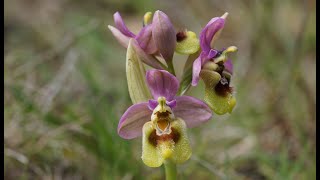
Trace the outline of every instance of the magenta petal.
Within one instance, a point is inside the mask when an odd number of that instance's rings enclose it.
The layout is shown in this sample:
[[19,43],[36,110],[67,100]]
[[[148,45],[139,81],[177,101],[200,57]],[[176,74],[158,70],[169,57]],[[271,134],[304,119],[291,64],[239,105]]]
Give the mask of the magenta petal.
[[158,99],[158,97],[162,96],[166,98],[167,101],[171,101],[177,92],[179,87],[179,83],[176,77],[171,74],[167,71],[163,70],[149,70],[148,72],[147,70],[146,77],[147,83],[152,94],[154,98],[154,99]]
[[157,47],[157,48],[162,56],[166,61],[172,61],[173,56],[176,44],[176,34],[173,26],[169,18],[166,14],[161,11],[157,10],[154,15],[152,25],[153,23],[152,33],[153,39]]
[[130,106],[122,116],[119,122],[118,127],[118,133],[122,138],[127,139],[132,139],[142,135],[142,128],[145,123],[150,120],[152,112],[148,107],[148,103],[146,102],[144,103],[135,104],[131,106]]
[[178,96],[180,97],[176,97],[177,105],[173,111],[175,116],[181,118],[185,121],[188,128],[196,127],[197,126],[211,119],[212,115],[212,112],[208,105],[200,100],[193,97],[187,96]]
[[[148,101],[148,105],[149,109],[153,111],[157,106],[158,105],[158,101],[153,99],[152,99]],[[172,109],[176,107],[176,100],[174,99],[171,101],[167,101],[166,104]]]
[[[209,56],[206,52],[202,52],[198,58],[193,62],[192,78],[192,82],[191,84],[192,86],[196,86],[197,85],[200,78],[199,76],[203,65],[208,61],[211,60],[207,57]],[[214,54],[215,50],[211,50],[213,51],[210,51],[212,56]]]
[[202,61],[201,58],[201,54],[193,63],[192,78],[192,86],[196,86],[197,85],[200,78],[199,76],[200,74],[202,64],[201,61]]
[[127,48],[129,43],[130,37],[128,37],[123,34],[118,29],[114,27],[109,25],[108,27],[114,36],[123,47]]
[[216,18],[212,18],[208,23],[202,30],[200,33],[200,45],[202,50],[206,52],[207,52],[211,49],[210,44],[214,36],[218,31],[224,27],[225,20],[224,19],[219,17],[214,17]]
[[209,52],[208,56],[207,54],[207,59],[211,59],[216,56],[216,54],[219,52],[217,50],[211,49]]
[[132,44],[134,47],[136,51],[136,52],[143,62],[148,65],[154,68],[159,69],[163,69],[163,68],[157,59],[153,56],[148,54],[143,50],[135,39],[133,39]]
[[151,24],[142,28],[138,35],[136,36],[136,40],[137,40],[141,48],[148,54],[154,54],[157,50],[157,48],[155,42],[153,41],[152,34],[152,24]]
[[155,100],[152,99],[148,101],[148,106],[150,110],[154,110],[158,104],[158,102],[159,101]]
[[133,37],[131,38],[135,37],[135,33],[134,35],[126,26],[119,12],[117,12],[113,15],[116,27],[120,30],[118,31],[120,31],[125,35],[129,37]]
[[231,60],[229,59],[225,62],[224,63],[225,70],[231,74],[233,74],[233,65]]
[[172,109],[176,107],[176,100],[175,99],[173,100],[166,103],[171,109]]

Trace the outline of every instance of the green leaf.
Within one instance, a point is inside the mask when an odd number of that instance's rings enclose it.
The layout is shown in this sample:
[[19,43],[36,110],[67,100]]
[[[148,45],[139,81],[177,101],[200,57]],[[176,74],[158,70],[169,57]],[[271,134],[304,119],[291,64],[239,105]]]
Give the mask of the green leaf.
[[145,102],[152,98],[151,94],[147,86],[146,81],[145,75],[146,75],[145,67],[143,65],[141,58],[137,53],[137,51],[133,45],[132,46],[133,40],[134,39],[130,39],[129,44],[127,49],[126,66],[126,71],[128,87],[129,94],[132,102],[134,104],[142,102]]

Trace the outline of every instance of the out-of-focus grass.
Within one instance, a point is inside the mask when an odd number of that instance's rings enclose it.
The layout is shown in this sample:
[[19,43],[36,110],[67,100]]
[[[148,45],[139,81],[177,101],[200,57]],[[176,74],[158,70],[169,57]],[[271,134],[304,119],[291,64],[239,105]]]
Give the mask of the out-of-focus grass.
[[[129,26],[137,32],[141,25],[142,17],[145,11],[160,9],[168,14],[178,29],[185,28],[198,32],[213,17],[222,15],[226,11],[230,12],[224,31],[217,43],[218,48],[235,44],[239,49],[238,54],[230,56],[234,61],[235,71],[233,81],[236,90],[237,106],[232,114],[222,116],[214,115],[213,119],[204,126],[188,130],[194,155],[187,163],[179,166],[180,179],[315,179],[315,39],[315,1],[307,1],[306,5],[298,1],[179,1],[163,1],[159,3],[151,1],[119,1],[96,0],[89,3],[85,1],[52,1],[48,0],[27,2],[16,0],[5,2],[5,66],[4,70],[5,100],[4,104],[5,148],[5,179],[164,179],[162,168],[148,168],[141,162],[141,138],[130,141],[121,139],[116,132],[117,124],[120,116],[131,104],[127,89],[125,70],[125,51],[116,41],[108,30],[107,25],[112,23],[112,14],[119,10]],[[175,64],[179,76],[186,57],[177,54]],[[192,89],[188,94],[202,98],[203,84]]]

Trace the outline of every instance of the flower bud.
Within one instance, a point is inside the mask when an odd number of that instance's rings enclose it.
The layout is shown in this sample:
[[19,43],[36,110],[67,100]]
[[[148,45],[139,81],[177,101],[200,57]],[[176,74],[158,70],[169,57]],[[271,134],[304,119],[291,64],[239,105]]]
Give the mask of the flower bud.
[[176,34],[173,26],[169,18],[166,14],[159,10],[155,12],[153,19],[152,26],[153,24],[153,29],[152,33],[153,39],[160,53],[165,60],[166,61],[172,61],[173,56],[176,44]]

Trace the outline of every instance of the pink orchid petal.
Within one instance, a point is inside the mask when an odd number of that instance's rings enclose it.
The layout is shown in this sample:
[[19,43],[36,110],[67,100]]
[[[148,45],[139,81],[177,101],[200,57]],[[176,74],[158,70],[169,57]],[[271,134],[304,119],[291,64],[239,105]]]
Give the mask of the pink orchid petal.
[[[149,103],[148,106],[150,110],[154,110],[157,106],[158,105],[158,101],[153,99],[152,99],[147,102]],[[176,108],[176,101],[175,99],[171,101],[167,101],[166,103],[172,110],[175,106]]]
[[153,56],[148,54],[143,50],[135,39],[133,39],[132,42],[132,44],[134,48],[135,49],[137,54],[141,59],[144,63],[154,68],[159,69],[163,69],[163,68],[160,64],[158,60]]
[[201,124],[206,122],[212,118],[212,112],[210,108],[209,108],[207,104],[196,98],[188,96],[178,96],[177,98],[176,96],[177,105],[174,109],[173,111],[175,116],[180,118],[184,120],[186,123],[188,128],[197,127],[195,126],[201,125]]
[[147,83],[152,94],[154,98],[154,99],[158,99],[158,97],[162,96],[166,98],[167,101],[171,101],[177,92],[179,87],[179,83],[176,77],[171,74],[167,71],[163,70],[148,70],[146,74]]
[[148,105],[149,109],[153,111],[157,106],[158,105],[158,101],[153,99],[152,99],[148,101]]
[[127,139],[132,139],[142,135],[142,128],[145,123],[150,120],[152,112],[148,107],[148,103],[144,101],[144,103],[135,104],[129,107],[126,111],[122,116],[119,122],[118,127],[118,133],[122,138]]
[[210,44],[214,36],[218,31],[224,27],[225,20],[224,19],[219,17],[214,17],[216,18],[212,18],[208,23],[202,30],[200,33],[200,44],[202,51],[207,52],[209,52],[211,48]]
[[[209,54],[208,56],[205,52],[202,52],[198,58],[193,62],[192,78],[192,82],[191,84],[192,86],[196,86],[198,84],[200,77],[199,78],[200,72],[201,70],[203,65],[211,59],[208,58]],[[213,50],[212,53],[213,55],[213,52],[216,50]]]
[[157,10],[154,15],[152,25],[153,23],[152,33],[153,39],[157,47],[157,48],[162,56],[166,61],[172,61],[173,56],[176,44],[176,35],[175,30],[169,18],[166,14],[161,11]]
[[175,99],[166,103],[171,109],[172,109],[176,107],[176,103],[177,103]]
[[233,74],[233,64],[231,60],[229,59],[225,62],[224,63],[225,70],[231,74]]
[[202,63],[201,56],[199,56],[193,63],[192,78],[192,86],[196,86],[197,85],[200,78],[199,76],[201,69]]
[[216,54],[219,52],[217,50],[211,49],[208,54],[207,57],[207,59],[211,59],[216,56]]
[[140,32],[138,34],[135,39],[137,40],[141,48],[148,54],[152,54],[156,53],[157,49],[156,45],[152,37],[152,24],[151,24],[142,28]]
[[117,40],[123,47],[127,48],[129,43],[130,38],[121,33],[118,29],[114,27],[109,25],[108,27],[109,29]]
[[118,30],[124,34],[126,36],[133,38],[135,37],[135,34],[130,31],[125,24],[119,12],[117,12],[113,15],[115,23],[115,24]]

